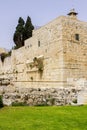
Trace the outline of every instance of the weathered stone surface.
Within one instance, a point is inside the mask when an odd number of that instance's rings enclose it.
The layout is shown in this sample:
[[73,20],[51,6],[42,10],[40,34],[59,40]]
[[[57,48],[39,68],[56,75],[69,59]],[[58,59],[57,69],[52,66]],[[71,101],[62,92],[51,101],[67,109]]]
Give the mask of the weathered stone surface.
[[7,106],[10,106],[12,104],[12,100],[11,99],[7,99],[3,98],[3,104]]
[[[51,105],[49,106],[54,105],[68,105],[73,104],[71,103],[75,100],[77,100],[77,98],[78,90],[74,89],[74,92],[73,90],[72,92],[73,88],[65,89],[66,88],[61,89],[55,88],[44,88],[46,89],[40,88],[27,88],[27,92],[26,89],[23,89],[23,91],[20,90],[23,88],[15,88],[15,87],[12,89],[16,91],[12,91],[12,90],[10,91],[11,86],[8,86],[8,90],[6,87],[2,87],[2,89],[0,89],[0,93],[2,93],[3,97],[3,101],[4,105],[12,105],[12,103],[19,102],[19,103],[21,102],[27,105],[32,106]],[[4,93],[2,92],[4,89]]]
[[[17,87],[31,87],[29,88],[36,87],[51,87],[49,86],[56,87],[83,87],[83,84],[82,84],[78,82],[83,82],[80,80],[87,80],[87,72],[85,71],[87,68],[87,54],[86,56],[87,51],[87,47],[86,43],[87,39],[87,23],[81,21],[76,18],[64,16],[59,17],[48,24],[44,26],[37,30],[33,30],[33,36],[25,41],[25,46],[16,50],[12,50],[12,54],[11,57],[6,57],[3,64],[1,60],[0,61],[0,79],[7,78],[9,77],[10,81],[9,80],[0,80],[0,84],[7,85],[13,82],[13,84]],[[42,61],[36,65],[34,60],[36,57],[37,61]],[[75,35],[77,34],[79,35],[79,39],[77,41]],[[41,64],[43,68],[43,71],[38,71],[42,69]],[[40,44],[40,46],[38,46],[38,41]]]
[[[9,98],[12,98],[11,102],[16,99],[16,101],[21,101],[25,102],[29,105],[47,105],[53,105],[51,104],[58,105],[69,104],[73,101],[72,100],[77,98],[77,91],[87,87],[87,54],[87,22],[83,22],[79,20],[75,17],[60,16],[48,24],[44,26],[37,30],[34,30],[33,33],[32,37],[26,40],[24,46],[16,50],[12,50],[12,53],[10,57],[5,58],[4,62],[3,64],[0,58],[0,85],[4,85],[8,88],[1,89],[3,88],[0,88],[0,93],[4,95],[5,92],[5,94],[9,93]],[[11,95],[11,93],[18,94],[18,98],[17,96]],[[15,86],[13,87],[8,87],[8,83],[10,86]],[[76,36],[78,36],[78,40],[77,38]],[[86,100],[85,103],[87,103]]]
[[2,80],[1,84],[4,85],[9,85],[10,83],[10,81],[8,80]]

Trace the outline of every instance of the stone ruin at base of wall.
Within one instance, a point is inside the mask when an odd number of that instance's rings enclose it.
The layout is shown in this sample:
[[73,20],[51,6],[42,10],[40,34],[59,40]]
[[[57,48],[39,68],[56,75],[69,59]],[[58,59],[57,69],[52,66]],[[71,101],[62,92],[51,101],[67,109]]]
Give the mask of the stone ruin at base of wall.
[[10,86],[4,86],[0,87],[0,95],[3,95],[3,101],[4,105],[11,106],[13,104],[18,104],[16,103],[20,104],[21,103],[28,106],[48,106],[57,105],[55,106],[64,105],[73,105],[77,103],[77,97],[79,90],[77,90],[74,88],[16,88],[9,85]]

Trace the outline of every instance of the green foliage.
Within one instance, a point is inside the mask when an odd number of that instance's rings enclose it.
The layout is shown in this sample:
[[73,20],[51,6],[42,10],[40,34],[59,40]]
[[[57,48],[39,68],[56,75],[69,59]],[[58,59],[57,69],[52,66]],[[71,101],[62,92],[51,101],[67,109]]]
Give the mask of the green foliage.
[[1,60],[3,63],[6,55],[6,54],[2,53],[0,56],[1,56]]
[[38,70],[41,74],[43,71],[44,65],[43,64],[43,60],[42,59],[38,59],[36,56],[33,60],[35,65],[38,69]]
[[20,17],[18,21],[18,26],[17,24],[16,30],[14,34],[13,39],[14,42],[18,48],[24,45],[23,35],[24,31],[24,23],[25,25],[23,18]]
[[24,40],[28,39],[28,38],[32,37],[32,31],[34,28],[33,24],[32,26],[31,18],[28,16],[25,24],[24,33]]
[[43,72],[43,67],[44,69],[43,62],[42,60],[38,60],[38,70],[39,72]]
[[11,56],[11,51],[7,52],[9,53],[4,53],[0,54],[1,60],[3,62],[5,61],[3,60],[7,57]]
[[74,99],[72,102],[76,104],[77,103],[77,99]]
[[34,106],[39,107],[49,106],[47,105],[49,104],[44,103],[40,103]]
[[26,106],[26,104],[22,102],[14,102],[13,101],[12,106]]
[[5,107],[2,109],[0,109],[0,130],[87,130],[87,106],[61,106],[57,107],[55,106],[51,107],[47,106],[48,107]]
[[22,47],[23,45],[24,47],[24,40],[25,40],[31,37],[32,35],[32,31],[34,28],[34,26],[32,24],[31,19],[28,15],[26,22],[24,21],[22,17],[19,18],[17,27],[16,28],[13,38],[13,40],[15,44],[17,47],[18,48]]
[[15,46],[11,48],[14,50],[15,50],[19,48],[19,47],[15,45]]
[[1,109],[4,105],[3,104],[2,96],[0,94],[0,107]]

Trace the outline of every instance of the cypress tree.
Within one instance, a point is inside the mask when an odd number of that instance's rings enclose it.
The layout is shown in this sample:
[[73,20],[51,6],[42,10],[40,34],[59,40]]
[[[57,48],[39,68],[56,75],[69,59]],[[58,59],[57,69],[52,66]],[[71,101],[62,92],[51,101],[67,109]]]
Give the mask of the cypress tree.
[[34,28],[33,24],[32,26],[31,18],[28,16],[25,24],[24,33],[24,40],[28,39],[28,38],[32,37],[32,31]]
[[31,21],[31,19],[28,15],[26,22],[26,24],[23,19],[23,18],[20,17],[18,21],[18,24],[15,31],[13,38],[14,44],[15,42],[16,48],[18,48],[24,46],[24,40],[28,39],[28,38],[32,37],[32,31],[34,28],[34,27]]
[[13,39],[14,42],[18,48],[23,46],[24,44],[23,33],[24,35],[24,24],[25,24],[24,20],[20,17],[18,21],[18,26],[17,24],[16,30],[14,34]]

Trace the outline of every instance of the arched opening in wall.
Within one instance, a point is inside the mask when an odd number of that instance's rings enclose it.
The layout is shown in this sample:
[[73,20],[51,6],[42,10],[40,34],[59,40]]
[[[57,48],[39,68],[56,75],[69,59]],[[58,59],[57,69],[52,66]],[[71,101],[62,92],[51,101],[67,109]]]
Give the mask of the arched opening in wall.
[[40,41],[38,41],[38,47],[40,47]]

